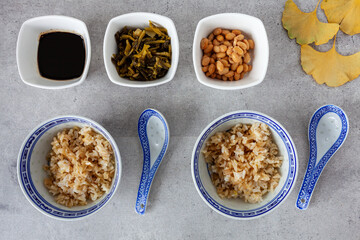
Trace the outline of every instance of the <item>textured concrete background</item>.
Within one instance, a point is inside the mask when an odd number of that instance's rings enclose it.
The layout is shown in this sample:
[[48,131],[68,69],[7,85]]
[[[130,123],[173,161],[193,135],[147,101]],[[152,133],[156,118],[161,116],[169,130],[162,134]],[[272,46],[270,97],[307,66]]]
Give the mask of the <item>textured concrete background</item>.
[[[333,88],[317,85],[312,78],[304,73],[300,65],[300,48],[287,35],[281,24],[281,16],[285,1],[270,0],[254,1],[208,1],[148,0],[96,1],[92,0],[14,1],[0,0],[1,23],[0,46],[1,75],[0,84],[0,127],[1,131],[0,146],[0,239],[295,239],[360,239],[360,155],[359,140],[360,125],[359,96],[360,78],[338,88]],[[198,196],[191,177],[190,162],[192,149],[198,135],[209,122],[222,114],[239,109],[256,110],[272,116],[285,126],[295,141],[299,157],[299,176],[294,190],[284,204],[267,216],[253,221],[236,221],[228,219],[212,211]],[[75,222],[64,222],[51,219],[41,214],[26,201],[17,182],[16,169],[17,155],[21,144],[30,130],[45,119],[64,114],[73,114],[85,116],[99,122],[111,133],[118,143],[123,161],[123,175],[119,189],[109,205],[95,215],[84,220]],[[270,59],[267,75],[262,84],[249,89],[234,91],[220,91],[203,86],[196,80],[192,62],[192,41],[197,22],[203,17],[222,12],[239,12],[256,16],[264,22],[268,34],[270,49]],[[158,13],[172,18],[177,28],[180,42],[180,61],[174,81],[161,86],[143,89],[135,89],[118,86],[111,83],[106,74],[102,56],[103,38],[108,21],[115,16],[134,11],[146,11]],[[18,73],[15,56],[17,35],[22,23],[29,18],[52,14],[60,14],[79,18],[87,24],[92,44],[92,59],[88,77],[84,83],[76,87],[59,91],[37,89],[23,84]],[[330,103],[337,104],[349,115],[351,128],[347,140],[327,166],[317,185],[310,206],[306,212],[295,209],[295,200],[308,162],[307,124],[311,115],[319,106]],[[148,107],[156,108],[165,115],[170,125],[172,135],[168,152],[153,184],[146,215],[140,216],[133,212],[142,163],[142,154],[137,137],[137,121],[141,112]],[[351,37],[339,32],[337,50],[345,55],[360,51],[360,34]],[[297,2],[304,11],[311,11],[316,4],[316,0]],[[319,48],[325,50],[330,48],[330,43]],[[324,14],[319,11],[318,15],[324,20]]]

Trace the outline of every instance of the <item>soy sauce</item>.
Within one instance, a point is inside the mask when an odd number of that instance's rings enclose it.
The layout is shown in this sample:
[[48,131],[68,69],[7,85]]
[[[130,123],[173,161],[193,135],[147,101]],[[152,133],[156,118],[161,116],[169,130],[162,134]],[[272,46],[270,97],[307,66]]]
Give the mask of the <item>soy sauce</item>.
[[83,72],[85,64],[85,46],[83,38],[80,35],[68,32],[59,32],[51,32],[45,33],[40,36],[38,50],[38,66],[40,74],[42,77],[54,80],[68,80],[77,78],[81,76]]

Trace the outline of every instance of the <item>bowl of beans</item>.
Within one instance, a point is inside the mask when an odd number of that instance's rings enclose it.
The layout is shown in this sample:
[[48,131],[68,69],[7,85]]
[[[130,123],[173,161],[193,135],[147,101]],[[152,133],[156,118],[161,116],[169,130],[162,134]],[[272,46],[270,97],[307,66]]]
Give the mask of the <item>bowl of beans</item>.
[[268,64],[269,52],[269,48],[267,36],[265,28],[261,20],[255,17],[243,14],[235,13],[224,13],[207,17],[199,21],[195,32],[193,48],[193,62],[196,75],[199,82],[207,86],[218,89],[229,90],[241,89],[257,85],[262,82],[266,74]]

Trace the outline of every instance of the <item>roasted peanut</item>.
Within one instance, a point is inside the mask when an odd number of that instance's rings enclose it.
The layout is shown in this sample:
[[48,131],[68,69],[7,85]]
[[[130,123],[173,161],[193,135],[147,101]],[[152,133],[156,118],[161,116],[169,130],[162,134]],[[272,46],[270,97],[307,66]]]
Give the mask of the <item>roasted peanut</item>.
[[240,79],[240,74],[236,72],[234,75],[234,80],[236,80],[236,81]]
[[223,42],[224,40],[224,36],[222,35],[217,35],[216,38],[219,42]]
[[225,30],[223,29],[221,33],[222,34],[225,36],[227,34],[231,32],[229,30]]
[[248,50],[250,47],[249,43],[247,39],[244,39],[243,41],[246,45],[247,46],[246,50]]
[[208,78],[211,74],[209,72],[206,72],[205,74]]
[[224,41],[223,44],[228,47],[232,46],[232,44],[228,41]]
[[214,79],[216,77],[216,73],[214,73],[209,76]]
[[248,65],[244,63],[243,66],[243,70],[244,68],[243,72],[246,72],[244,73],[248,72],[249,67],[248,66]]
[[248,40],[250,49],[254,49],[254,41],[251,39]]
[[229,68],[225,68],[221,71],[219,71],[220,76],[221,75],[224,75],[228,73],[229,72]]
[[224,66],[225,67],[230,67],[230,66],[229,62],[225,59],[221,59],[219,60]]
[[207,38],[203,38],[201,41],[200,46],[202,50],[206,49],[207,45],[208,47],[209,40]]
[[224,66],[222,62],[218,61],[216,63],[216,68],[218,72],[222,72],[224,70]]
[[239,75],[242,71],[243,73],[244,66],[243,65],[239,65],[236,70],[236,71]]
[[210,64],[214,64],[215,63],[215,59],[212,57],[211,56],[210,63]]
[[216,36],[220,34],[221,34],[222,30],[221,28],[216,28],[213,32],[214,35]]
[[250,54],[248,53],[247,52],[244,56],[244,61],[245,63],[249,63],[251,60]]
[[240,79],[243,79],[244,78],[245,72],[242,72],[240,75]]
[[219,53],[220,51],[220,46],[216,46],[216,44],[213,49],[213,50],[215,53]]
[[222,76],[218,74],[216,76],[217,79],[221,80],[222,78]]
[[233,47],[232,46],[228,47],[228,48],[226,52],[226,54],[230,56],[231,55],[233,51]]
[[227,48],[227,46],[225,45],[220,45],[220,52],[226,52]]
[[248,71],[249,73],[252,69],[252,65],[248,65]]
[[233,32],[236,36],[237,35],[241,34],[241,31],[239,30],[232,30],[232,34]]
[[244,39],[244,35],[241,34],[237,35],[234,39],[234,41],[240,41]]
[[227,77],[223,76],[222,75],[222,80],[225,81],[227,81]]
[[213,63],[211,63],[208,68],[209,73],[212,74],[215,72],[215,64]]
[[231,70],[233,71],[237,71],[236,70],[239,65],[239,63],[233,63],[231,66]]
[[217,53],[216,55],[218,59],[223,58],[227,55],[225,54],[227,53],[221,52]]
[[210,57],[205,55],[204,55],[202,59],[202,65],[205,66],[209,65],[210,61]]
[[247,46],[246,43],[242,42],[243,41],[239,41],[238,40],[237,45],[244,50],[247,50]]
[[234,76],[234,71],[229,71],[229,72],[224,75],[229,78]]
[[202,70],[203,72],[207,72],[209,67],[208,66],[204,66],[203,68],[202,66]]
[[220,42],[215,39],[212,41],[212,42],[214,46],[219,46],[220,44]]
[[210,53],[213,49],[213,45],[211,44],[209,44],[206,49],[203,50],[205,54],[206,53]]
[[230,33],[230,32],[226,34],[225,37],[227,40],[233,40],[234,39],[236,35],[234,33]]
[[214,35],[215,34],[211,33],[208,38],[209,41],[213,41],[214,37]]
[[241,60],[241,56],[234,52],[231,54],[231,56],[232,60],[236,63],[239,63]]
[[242,50],[243,49],[238,46],[237,46],[233,48],[233,51],[239,55],[242,56],[244,55],[244,51]]

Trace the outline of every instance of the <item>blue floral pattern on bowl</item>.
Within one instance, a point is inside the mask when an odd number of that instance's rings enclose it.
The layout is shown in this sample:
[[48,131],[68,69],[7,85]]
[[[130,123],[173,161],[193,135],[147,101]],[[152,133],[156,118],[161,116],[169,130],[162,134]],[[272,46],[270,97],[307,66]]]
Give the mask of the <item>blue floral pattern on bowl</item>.
[[[255,112],[238,112],[229,114],[213,123],[204,133],[195,147],[193,159],[193,177],[200,193],[206,202],[217,211],[228,216],[238,219],[245,219],[254,218],[265,214],[271,211],[275,208],[288,196],[294,185],[297,175],[298,161],[295,147],[289,135],[286,131],[280,124],[266,116]],[[211,135],[216,128],[226,122],[236,119],[240,119],[241,118],[251,119],[253,120],[265,123],[278,134],[285,145],[289,161],[289,170],[287,176],[282,176],[286,178],[285,183],[280,191],[273,199],[263,206],[249,210],[238,210],[229,208],[216,201],[206,190],[201,180],[199,172],[199,159],[202,147],[207,138]]]
[[[82,218],[96,212],[107,203],[114,193],[117,187],[121,173],[120,171],[121,167],[120,158],[120,154],[114,142],[110,140],[110,136],[95,124],[87,119],[79,117],[60,117],[51,120],[42,125],[32,132],[26,140],[20,152],[18,162],[18,179],[24,193],[30,202],[41,212],[45,214],[59,219],[68,220]],[[31,159],[32,153],[36,144],[44,133],[50,129],[61,124],[68,123],[70,122],[75,122],[88,125],[100,132],[110,143],[114,152],[115,160],[117,165],[114,182],[108,194],[99,202],[97,204],[86,209],[75,211],[69,209],[63,209],[53,205],[43,198],[36,188],[32,179],[30,168]]]

